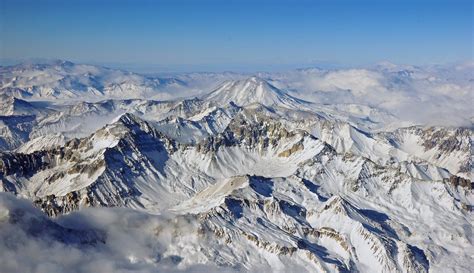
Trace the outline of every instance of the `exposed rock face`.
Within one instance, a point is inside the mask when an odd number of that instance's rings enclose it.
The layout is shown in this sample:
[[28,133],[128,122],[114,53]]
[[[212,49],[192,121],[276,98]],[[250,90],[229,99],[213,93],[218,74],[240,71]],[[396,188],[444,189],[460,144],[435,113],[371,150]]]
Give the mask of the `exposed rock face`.
[[[278,143],[284,142],[288,139],[293,138],[298,134],[302,137],[314,137],[303,131],[290,131],[282,124],[268,119],[264,117],[259,117],[253,121],[246,120],[245,113],[234,118],[223,133],[211,137],[197,144],[196,149],[200,152],[205,153],[212,152],[216,152],[221,146],[228,147],[241,144],[249,147],[262,149],[264,150],[268,148],[276,147]],[[296,152],[303,150],[304,147],[302,143],[296,143],[289,149],[280,153],[280,157],[287,157]]]
[[[334,197],[312,206],[320,206],[317,212],[293,202],[295,197],[291,192],[293,180],[289,179],[277,180],[254,176],[234,178],[226,182],[227,186],[212,186],[220,189],[219,193],[227,192],[223,201],[210,210],[198,214],[201,222],[201,233],[212,232],[216,238],[226,244],[231,249],[239,244],[252,244],[259,249],[281,256],[287,256],[294,260],[300,260],[310,268],[329,271],[344,272],[358,270],[357,264],[363,263],[367,256],[363,251],[368,251],[376,258],[382,272],[428,272],[429,264],[423,251],[392,238],[394,224],[388,222],[374,212],[365,211],[355,208],[352,204],[340,197]],[[190,200],[192,204],[215,202],[207,198],[218,197],[202,193]],[[331,256],[326,247],[331,246],[333,250],[334,244],[342,251],[335,256]],[[357,245],[359,235],[368,245],[367,250],[361,250]],[[348,228],[343,226],[352,221],[362,221],[362,225]],[[310,189],[300,193],[304,196],[314,194]],[[260,230],[272,230],[272,233],[261,233]],[[339,221],[333,221],[335,216]]]
[[[76,229],[64,227],[52,221],[44,215],[40,214],[35,211],[22,209],[25,205],[21,206],[21,203],[14,205],[8,200],[13,197],[4,194],[0,197],[3,198],[2,217],[2,228],[5,228],[5,224],[9,224],[19,229],[27,235],[35,238],[52,239],[56,242],[64,243],[73,246],[87,247],[105,243],[106,235],[103,231],[88,229]],[[1,240],[7,240],[9,239],[4,237]],[[6,234],[2,232],[3,237]],[[15,201],[18,202],[25,202],[23,201]]]
[[[115,206],[124,204],[122,198],[141,195],[124,176],[128,175],[133,176],[142,174],[146,170],[140,167],[150,154],[161,154],[168,155],[174,153],[177,149],[175,142],[167,138],[145,122],[131,115],[123,115],[117,123],[112,126],[106,127],[87,138],[69,140],[64,146],[43,151],[34,152],[30,154],[12,153],[6,153],[0,154],[0,178],[5,191],[19,192],[19,191],[32,186],[25,181],[11,181],[10,177],[21,177],[35,181],[45,187],[57,187],[66,181],[75,180],[77,185],[82,184],[85,186],[76,186],[76,190],[59,194],[52,193],[38,198],[35,202],[50,215],[57,215],[75,210],[82,206]],[[104,184],[109,182],[122,184],[122,190],[116,195],[108,196],[103,193]],[[162,162],[152,162],[150,157],[150,164],[156,164],[158,168]],[[101,142],[106,146],[98,148]]]
[[415,127],[401,128],[389,133],[383,134],[391,145],[411,155],[417,160],[425,160],[431,164],[445,168],[453,174],[470,179],[474,167],[471,155],[474,148],[472,144],[472,140],[474,136],[472,129],[464,128],[421,127]]
[[300,142],[296,144],[295,144],[289,149],[282,152],[277,156],[281,157],[288,157],[295,153],[304,149],[304,145]]
[[76,192],[70,192],[65,196],[57,197],[54,195],[48,195],[43,198],[39,198],[34,201],[35,205],[40,208],[48,215],[53,217],[67,213],[77,210],[81,207],[87,207],[92,205],[88,202],[89,198],[86,196],[82,201],[79,196],[80,193]]
[[432,149],[435,147],[439,147],[440,150],[448,153],[457,150],[465,151],[469,151],[471,143],[470,144],[469,138],[472,134],[472,131],[466,128],[458,128],[451,132],[437,128],[433,127],[425,130],[421,129],[416,130],[419,134],[424,136],[424,140],[423,145],[426,150]]
[[48,162],[43,158],[46,154],[46,152],[39,152],[35,154],[22,154],[4,153],[0,154],[0,175],[3,176],[16,175],[24,177],[28,177],[32,175],[36,171],[40,170],[44,168],[48,165]]
[[460,177],[453,175],[449,178],[449,182],[453,187],[457,187],[459,186],[464,188],[467,190],[472,190],[472,184],[473,184],[470,180]]

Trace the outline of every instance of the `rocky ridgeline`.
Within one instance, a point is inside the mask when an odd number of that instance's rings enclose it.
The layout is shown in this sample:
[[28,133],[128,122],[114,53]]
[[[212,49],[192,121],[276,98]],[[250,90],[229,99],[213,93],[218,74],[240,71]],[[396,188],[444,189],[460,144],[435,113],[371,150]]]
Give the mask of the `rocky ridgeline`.
[[[268,148],[275,148],[279,143],[283,143],[287,140],[295,137],[298,135],[301,139],[305,137],[315,138],[304,131],[289,131],[282,123],[266,118],[262,118],[255,121],[250,121],[242,117],[237,117],[233,119],[224,132],[215,136],[211,136],[196,145],[196,150],[203,153],[213,152],[217,152],[220,147],[228,147],[238,145],[244,145],[250,148],[258,148],[264,150]],[[280,153],[279,156],[283,157],[287,157],[296,152],[304,149],[303,143],[299,142],[287,150]]]

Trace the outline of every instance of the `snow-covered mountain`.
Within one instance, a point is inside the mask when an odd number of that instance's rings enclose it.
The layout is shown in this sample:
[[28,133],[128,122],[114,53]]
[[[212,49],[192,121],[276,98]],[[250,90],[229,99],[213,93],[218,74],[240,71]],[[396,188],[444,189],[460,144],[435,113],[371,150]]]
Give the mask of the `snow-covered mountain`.
[[0,116],[20,116],[35,115],[40,116],[45,115],[53,111],[44,107],[39,107],[32,104],[26,101],[7,94],[0,94]]
[[[79,252],[93,264],[105,259],[110,267],[119,271],[125,268],[148,272],[182,270],[252,272],[470,272],[470,254],[474,249],[472,205],[474,201],[472,178],[473,132],[471,128],[415,125],[376,105],[335,101],[331,103],[299,98],[294,79],[299,75],[318,75],[326,79],[326,93],[343,92],[342,87],[351,85],[353,95],[361,96],[386,78],[378,75],[398,74],[413,79],[431,71],[406,66],[403,73],[396,67],[385,65],[362,71],[299,70],[288,74],[264,74],[248,77],[234,74],[210,75],[186,74],[175,78],[229,78],[208,93],[196,92],[197,97],[157,100],[139,96],[132,99],[119,92],[106,93],[91,81],[86,81],[81,92],[94,95],[92,101],[35,101],[34,98],[79,98],[79,89],[51,77],[56,73],[77,81],[80,69],[91,71],[93,67],[63,63],[44,65],[3,68],[0,125],[0,191],[9,192],[0,194],[0,236],[5,243],[10,235],[20,240],[0,245],[2,252],[14,256],[10,246],[20,250],[56,245],[46,253],[52,257],[62,257],[66,266],[74,266],[67,251]],[[106,69],[107,82],[117,82],[119,77],[140,76]],[[32,87],[17,93],[11,91],[24,83],[29,76]],[[42,93],[44,86],[55,86],[55,93]],[[43,214],[25,201],[16,199],[11,194],[30,200]],[[374,80],[354,83],[355,76]],[[19,81],[13,84],[11,73],[16,75]],[[30,75],[41,72],[38,80]],[[48,228],[40,237],[41,227]],[[15,96],[28,93],[21,99]],[[96,94],[90,88],[102,91]],[[26,263],[24,271],[31,270]]]
[[82,64],[76,64],[66,61],[56,61],[46,64],[24,64],[8,67],[0,67],[0,88],[2,92],[20,98],[42,100],[55,100],[59,99],[64,100],[94,100],[108,98],[132,98],[157,97],[164,99],[173,97],[166,92],[175,92],[186,87],[186,83],[176,78],[166,77],[155,77],[145,76],[134,73],[102,67]]
[[225,82],[215,90],[209,94],[205,95],[202,99],[213,101],[220,104],[226,104],[233,102],[240,106],[246,106],[254,103],[258,103],[267,106],[273,106],[295,108],[303,108],[307,102],[296,98],[277,88],[263,79],[254,76],[247,79],[234,81],[229,81]]

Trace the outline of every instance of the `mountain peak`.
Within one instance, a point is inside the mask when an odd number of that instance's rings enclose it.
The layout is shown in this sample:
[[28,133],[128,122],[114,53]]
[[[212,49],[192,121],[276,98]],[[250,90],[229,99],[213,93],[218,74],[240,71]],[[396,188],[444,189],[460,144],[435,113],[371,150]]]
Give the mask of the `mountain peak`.
[[120,124],[126,127],[131,128],[135,126],[139,126],[144,123],[146,122],[134,114],[126,112],[128,113],[126,113],[122,114],[115,119],[111,124]]
[[253,76],[248,79],[227,81],[222,84],[216,89],[202,98],[202,99],[216,102],[220,104],[227,104],[232,102],[240,106],[244,106],[256,103],[262,104],[266,106],[277,106],[289,108],[301,107],[302,105],[307,103],[288,94],[284,91],[279,89],[264,79],[256,76]]
[[13,115],[36,115],[41,113],[48,112],[44,109],[40,109],[26,101],[9,94],[0,94],[0,115],[10,116]]

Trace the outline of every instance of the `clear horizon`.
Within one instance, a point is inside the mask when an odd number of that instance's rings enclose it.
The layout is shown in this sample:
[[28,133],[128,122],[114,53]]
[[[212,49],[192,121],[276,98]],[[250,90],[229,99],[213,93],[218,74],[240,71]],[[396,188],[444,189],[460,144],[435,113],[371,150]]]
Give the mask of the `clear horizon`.
[[473,54],[472,31],[472,2],[463,0],[445,1],[354,1],[168,1],[83,0],[62,1],[54,0],[1,0],[0,30],[2,37],[0,44],[0,57],[2,65],[30,59],[59,59],[133,70],[179,71],[270,71],[312,66],[360,66],[386,61],[399,64],[433,64],[471,61]]

